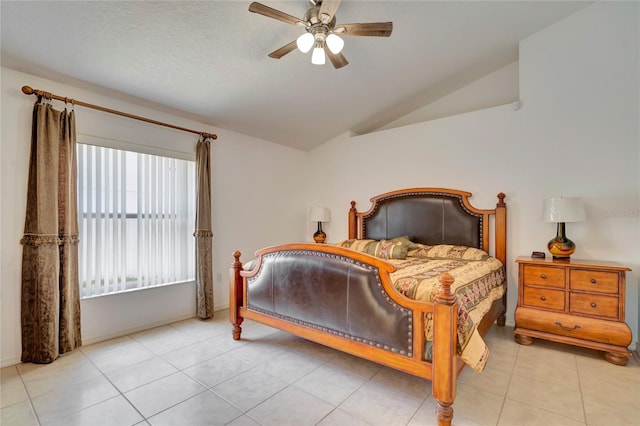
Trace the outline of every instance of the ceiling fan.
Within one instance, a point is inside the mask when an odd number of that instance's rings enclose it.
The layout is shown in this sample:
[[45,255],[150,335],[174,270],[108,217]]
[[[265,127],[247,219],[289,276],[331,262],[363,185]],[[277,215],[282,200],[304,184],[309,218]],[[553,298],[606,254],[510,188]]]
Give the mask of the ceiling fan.
[[304,27],[306,32],[295,40],[270,53],[269,57],[279,59],[297,48],[306,54],[313,46],[312,63],[320,65],[325,63],[327,55],[336,69],[345,66],[349,63],[341,52],[345,42],[339,36],[367,36],[390,37],[393,26],[392,22],[354,23],[336,25],[335,13],[341,0],[309,0],[311,7],[306,11],[303,20],[257,2],[250,3],[249,11],[290,24]]

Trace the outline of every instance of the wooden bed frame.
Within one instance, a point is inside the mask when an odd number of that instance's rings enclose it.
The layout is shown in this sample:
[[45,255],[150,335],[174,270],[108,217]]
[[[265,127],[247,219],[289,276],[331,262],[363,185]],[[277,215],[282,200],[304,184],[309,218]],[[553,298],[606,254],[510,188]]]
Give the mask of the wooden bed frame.
[[[439,425],[451,425],[457,378],[465,365],[457,355],[457,309],[455,297],[451,291],[452,277],[445,273],[439,278],[443,288],[432,304],[406,298],[393,288],[389,275],[395,268],[384,260],[333,245],[309,243],[295,243],[266,248],[256,253],[257,258],[250,270],[244,270],[240,252],[235,251],[230,273],[230,317],[233,339],[240,340],[243,318],[250,319],[359,357],[432,381],[432,393],[437,403],[436,412]],[[495,209],[485,210],[474,208],[469,202],[470,192],[439,188],[410,188],[387,193],[371,198],[372,206],[367,212],[358,212],[352,200],[349,212],[349,238],[382,240],[405,235],[415,242],[426,244],[448,244],[472,246],[485,250],[506,264],[506,206],[503,192],[497,195],[498,201]],[[485,335],[494,322],[505,325],[506,295],[495,302],[478,326],[481,336]],[[431,312],[434,324],[432,362],[424,359],[424,315]],[[493,251],[490,246],[490,227],[493,227]],[[343,292],[338,298],[332,298],[335,292]],[[357,300],[357,304],[343,300]]]

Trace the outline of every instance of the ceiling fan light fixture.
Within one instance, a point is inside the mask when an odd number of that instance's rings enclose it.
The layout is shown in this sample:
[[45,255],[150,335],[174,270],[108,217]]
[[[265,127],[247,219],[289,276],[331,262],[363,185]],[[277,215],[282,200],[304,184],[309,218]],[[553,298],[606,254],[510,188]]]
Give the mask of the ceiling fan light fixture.
[[310,51],[314,44],[314,36],[310,33],[307,32],[298,37],[296,41],[297,47],[302,53],[306,53]]
[[344,46],[344,40],[340,37],[337,35],[333,33],[332,33],[327,36],[326,41],[327,46],[332,53],[335,54],[339,54],[342,50]]
[[316,42],[313,51],[311,60],[312,64],[317,65],[324,65],[326,60],[325,54],[323,46],[321,42]]
[[313,48],[311,64],[325,64],[327,55],[336,70],[345,66],[349,63],[342,53],[344,42],[341,36],[390,37],[393,27],[393,22],[380,22],[352,23],[336,25],[336,11],[342,0],[308,0],[312,6],[305,12],[303,20],[276,9],[254,1],[249,6],[249,11],[276,20],[305,29],[306,33],[301,35],[294,40],[267,55],[272,58],[279,59],[297,49],[306,54]]

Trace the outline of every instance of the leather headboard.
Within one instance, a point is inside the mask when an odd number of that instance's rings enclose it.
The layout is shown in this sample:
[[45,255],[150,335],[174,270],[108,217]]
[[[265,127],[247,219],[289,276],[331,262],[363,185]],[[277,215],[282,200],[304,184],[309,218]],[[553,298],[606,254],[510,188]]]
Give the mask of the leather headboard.
[[362,222],[363,238],[379,240],[392,238],[405,235],[415,242],[432,245],[441,244],[463,245],[473,247],[482,248],[483,240],[483,215],[472,212],[465,207],[461,195],[434,191],[430,192],[416,191],[417,192],[392,193],[387,197],[373,198],[374,205],[371,210],[362,216]]

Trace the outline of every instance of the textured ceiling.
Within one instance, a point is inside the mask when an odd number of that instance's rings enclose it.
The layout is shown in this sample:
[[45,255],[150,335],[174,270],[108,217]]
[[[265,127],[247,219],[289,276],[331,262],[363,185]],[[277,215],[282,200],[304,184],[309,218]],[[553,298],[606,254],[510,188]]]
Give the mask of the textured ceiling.
[[[576,1],[342,1],[336,15],[338,23],[393,21],[393,32],[390,38],[366,37],[346,37],[343,53],[350,64],[336,71],[328,60],[325,66],[311,65],[309,55],[294,51],[278,60],[267,57],[268,53],[295,39],[304,29],[248,12],[249,1],[78,1],[0,2],[2,65],[39,76],[119,96],[219,127],[305,150],[309,149],[347,131],[361,133],[375,130],[429,102],[516,60],[519,41],[591,3]],[[290,1],[264,0],[264,4],[301,18],[309,5],[306,0]]]

